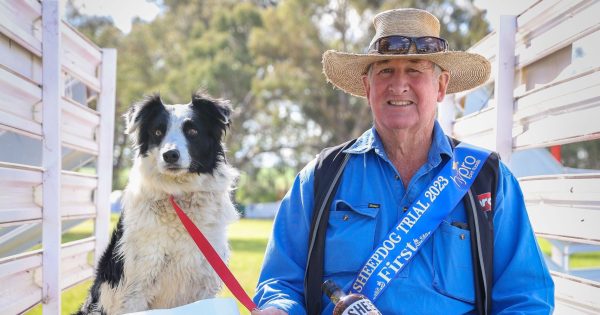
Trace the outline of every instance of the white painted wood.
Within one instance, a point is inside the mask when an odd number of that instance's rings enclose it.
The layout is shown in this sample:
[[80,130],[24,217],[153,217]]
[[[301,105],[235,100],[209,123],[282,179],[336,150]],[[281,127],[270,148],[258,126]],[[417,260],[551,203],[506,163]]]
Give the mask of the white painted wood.
[[455,120],[453,128],[453,135],[458,139],[472,144],[479,145],[491,150],[495,149],[493,133],[496,109],[495,111],[495,105],[491,104],[489,106],[479,111],[457,119]]
[[95,244],[95,239],[92,237],[68,243],[64,245],[62,251],[62,257],[63,261],[62,270],[63,276],[61,285],[63,289],[67,288],[92,276],[94,271],[92,266],[88,262],[87,258],[89,253],[94,250]]
[[38,26],[35,22],[41,15],[41,6],[39,2],[31,0],[6,0],[0,2],[0,32],[6,35],[18,44],[22,46],[37,56],[41,56],[41,33]]
[[37,135],[41,135],[41,124],[33,119],[34,105],[41,101],[42,92],[40,87],[36,84],[28,79],[6,68],[0,66],[0,127],[7,126]]
[[[518,34],[520,41],[516,48],[517,60],[517,67],[521,68],[554,52],[568,45],[579,38],[600,30],[600,19],[598,19],[598,12],[600,12],[600,1],[562,1],[553,6],[554,10],[544,10],[543,6],[545,1],[541,1],[539,9],[535,7],[532,9],[531,16],[523,14],[528,20],[523,23],[519,19],[519,25],[524,24],[531,27]],[[536,18],[530,17],[537,14]]]
[[496,62],[498,71],[495,83],[495,98],[496,102],[495,111],[495,121],[493,133],[495,138],[495,150],[507,164],[510,160],[513,142],[512,135],[512,119],[514,103],[513,92],[514,87],[515,65],[515,58],[514,54],[516,29],[517,23],[516,16],[500,16],[498,26],[498,42],[496,46]]
[[59,314],[61,310],[60,284],[61,272],[61,217],[60,210],[61,164],[61,96],[62,92],[61,59],[62,48],[61,43],[61,7],[58,0],[47,0],[42,3],[42,19],[44,44],[42,53],[43,63],[43,161],[44,174],[43,181],[43,230],[42,239],[44,247],[42,273],[43,279],[42,292],[43,314]]
[[110,195],[112,187],[113,152],[116,88],[116,79],[117,53],[115,49],[102,49],[103,56],[101,72],[102,90],[99,96],[98,105],[98,109],[101,115],[99,138],[100,147],[98,157],[98,174],[102,175],[99,180],[96,197],[97,216],[95,223],[95,238],[96,236],[95,263],[97,264],[109,241],[110,211]]
[[63,109],[62,114],[63,121],[61,128],[64,145],[93,155],[98,155],[98,143],[96,137],[100,122],[100,118],[97,112],[74,102],[66,98],[62,98],[62,103]]
[[444,100],[438,104],[437,109],[437,119],[443,131],[447,134],[452,134],[453,123],[456,118],[456,112],[457,112],[455,104],[455,98],[454,100],[455,95],[451,94],[445,96]]
[[95,91],[100,91],[100,83],[98,67],[101,61],[102,55],[98,47],[86,39],[78,32],[66,23],[63,23],[62,35],[63,43],[63,48],[62,61],[63,69]]
[[39,302],[41,298],[42,294],[40,283],[35,283],[34,275],[39,273],[42,263],[42,255],[40,250],[36,251],[4,258],[0,259],[0,283],[7,284],[0,287],[0,314],[17,314]]
[[[600,310],[600,285],[596,282],[581,278],[556,272],[551,272],[555,285],[555,296],[557,304],[566,304],[577,310],[582,312],[582,314],[598,314]],[[568,313],[572,315],[576,313]]]

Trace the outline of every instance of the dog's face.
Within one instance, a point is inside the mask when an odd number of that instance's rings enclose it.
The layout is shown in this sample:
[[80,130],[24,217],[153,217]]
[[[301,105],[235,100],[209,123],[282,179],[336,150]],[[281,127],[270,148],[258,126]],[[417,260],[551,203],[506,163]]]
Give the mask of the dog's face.
[[224,150],[221,142],[229,123],[231,109],[226,101],[217,100],[198,93],[193,95],[191,103],[180,105],[166,105],[162,103],[159,95],[148,97],[143,101],[132,106],[126,115],[127,125],[127,130],[138,156],[143,159],[147,159],[156,166],[156,170],[161,174],[176,176],[186,173],[207,173],[212,174],[218,163],[224,159]]

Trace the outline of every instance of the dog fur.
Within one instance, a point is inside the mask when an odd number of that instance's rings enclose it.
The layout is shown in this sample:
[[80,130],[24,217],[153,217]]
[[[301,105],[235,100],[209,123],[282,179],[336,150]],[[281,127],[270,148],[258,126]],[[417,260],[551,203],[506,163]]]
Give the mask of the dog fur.
[[237,214],[229,196],[238,173],[226,163],[223,146],[221,142],[228,126],[231,109],[226,101],[217,100],[198,93],[193,95],[191,103],[182,105],[164,105],[158,95],[151,96],[133,106],[126,115],[128,133],[133,143],[136,155],[122,199],[123,211],[109,245],[99,262],[94,283],[86,300],[78,314],[119,314],[161,308],[171,308],[202,299],[215,297],[223,284],[188,234],[168,201],[171,194],[183,210],[199,228],[222,258],[227,261],[229,254],[226,232],[226,226],[237,219]]

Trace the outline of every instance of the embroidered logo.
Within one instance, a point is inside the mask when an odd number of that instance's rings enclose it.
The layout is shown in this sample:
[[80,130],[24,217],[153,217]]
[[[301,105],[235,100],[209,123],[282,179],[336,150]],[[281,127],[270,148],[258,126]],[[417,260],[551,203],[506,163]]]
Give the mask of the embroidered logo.
[[492,201],[491,192],[488,192],[483,194],[477,195],[477,196],[479,204],[483,211],[491,211],[492,209]]

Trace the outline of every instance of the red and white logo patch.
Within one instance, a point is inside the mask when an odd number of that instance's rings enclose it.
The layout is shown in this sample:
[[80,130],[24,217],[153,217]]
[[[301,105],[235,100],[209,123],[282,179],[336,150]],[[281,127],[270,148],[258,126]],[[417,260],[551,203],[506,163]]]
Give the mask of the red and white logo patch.
[[488,192],[483,194],[477,195],[477,196],[480,207],[481,205],[482,210],[487,212],[492,210],[492,201],[491,192]]

